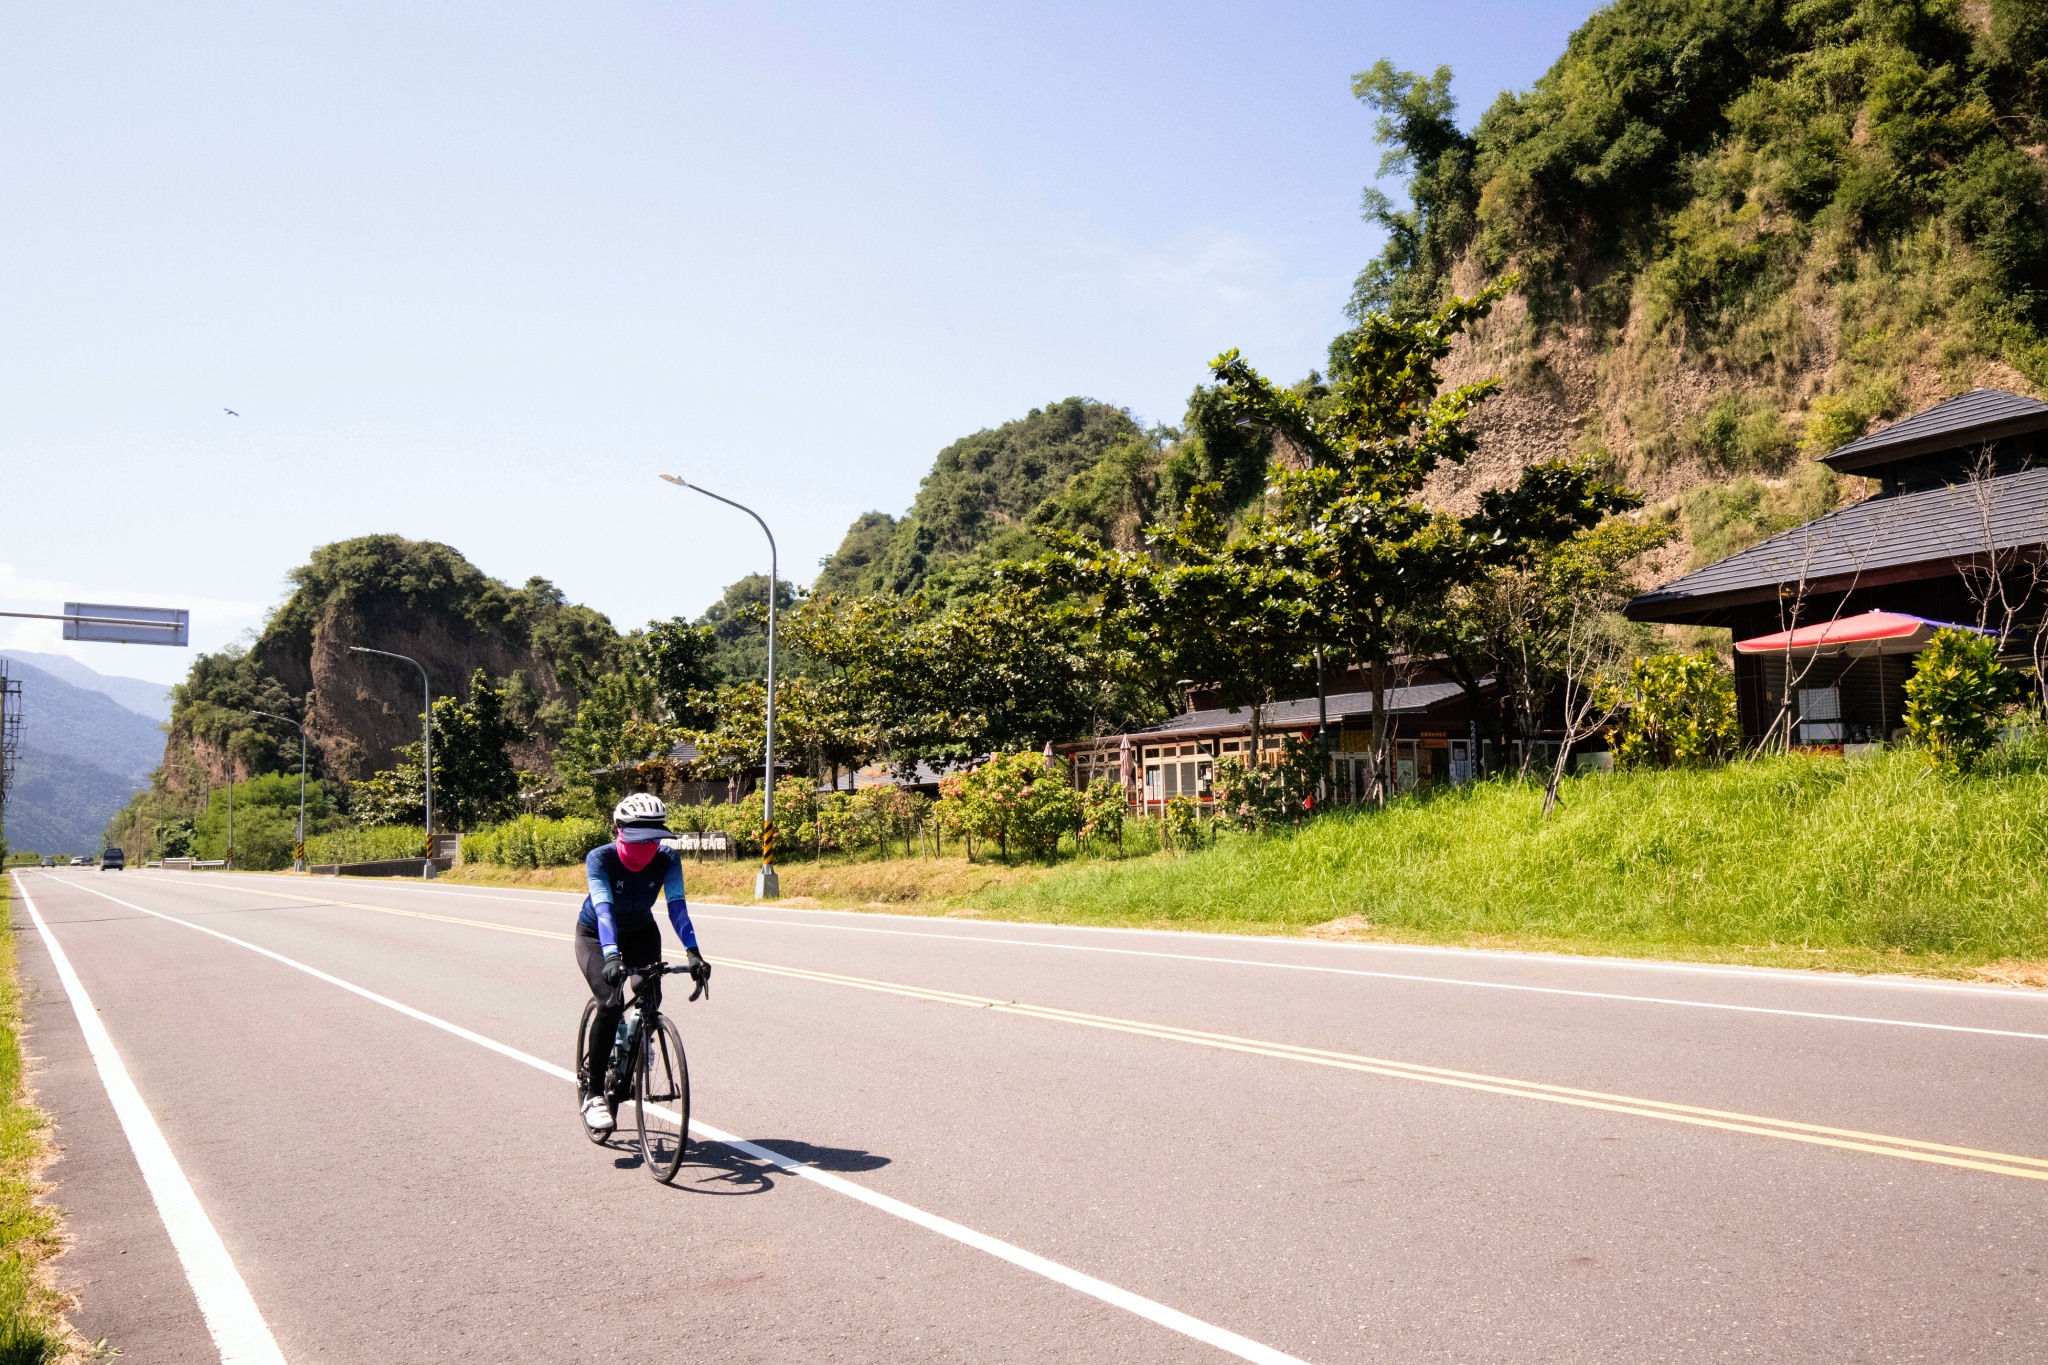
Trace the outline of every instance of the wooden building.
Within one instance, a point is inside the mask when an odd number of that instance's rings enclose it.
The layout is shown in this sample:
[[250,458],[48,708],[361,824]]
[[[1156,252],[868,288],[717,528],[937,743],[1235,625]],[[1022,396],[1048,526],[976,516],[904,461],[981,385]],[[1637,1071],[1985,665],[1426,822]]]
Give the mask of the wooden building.
[[1735,641],[1735,676],[1742,733],[1752,740],[1787,725],[1794,743],[1823,745],[1880,741],[1898,732],[1913,655],[1942,623],[1984,628],[2001,636],[2001,653],[2028,658],[2048,593],[2048,404],[1999,390],[1975,390],[1885,427],[1821,457],[1834,470],[1876,481],[1876,493],[1634,598],[1626,612],[1633,620],[1728,627]]
[[[1215,764],[1220,757],[1250,757],[1252,710],[1203,705],[1205,693],[1196,688],[1191,710],[1144,729],[1051,746],[1069,762],[1073,783],[1082,787],[1100,776],[1122,781],[1135,812],[1157,814],[1172,796],[1191,796],[1205,803],[1212,801]],[[1492,757],[1482,753],[1470,695],[1461,685],[1425,674],[1406,686],[1389,689],[1386,700],[1393,727],[1396,786],[1403,791],[1475,779]],[[1332,751],[1332,785],[1337,801],[1353,801],[1369,782],[1373,700],[1369,690],[1267,703],[1260,711],[1261,744],[1269,762],[1288,738],[1310,741],[1325,723]]]

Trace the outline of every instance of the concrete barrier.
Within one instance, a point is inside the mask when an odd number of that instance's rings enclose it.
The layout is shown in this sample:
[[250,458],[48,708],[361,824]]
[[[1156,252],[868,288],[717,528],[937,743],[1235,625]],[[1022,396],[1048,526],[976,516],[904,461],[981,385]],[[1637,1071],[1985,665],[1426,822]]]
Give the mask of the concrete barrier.
[[[345,864],[314,865],[308,870],[315,875],[370,877],[421,877],[429,860],[418,858],[404,858]],[[438,857],[430,860],[436,873],[448,871],[453,864],[453,859]]]

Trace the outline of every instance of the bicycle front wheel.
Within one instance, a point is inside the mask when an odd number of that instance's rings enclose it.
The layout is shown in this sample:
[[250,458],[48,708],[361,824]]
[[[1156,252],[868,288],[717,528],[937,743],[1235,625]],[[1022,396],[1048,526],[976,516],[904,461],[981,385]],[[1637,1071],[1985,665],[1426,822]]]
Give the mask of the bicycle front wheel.
[[601,1145],[610,1137],[610,1130],[593,1130],[582,1120],[581,1107],[588,1085],[591,1066],[597,1067],[599,1072],[597,1079],[600,1088],[603,1080],[602,1073],[606,1060],[602,1055],[593,1059],[588,1052],[588,1037],[592,1020],[598,1006],[593,999],[585,1004],[577,1030],[575,1075],[577,1080],[578,1127],[592,1143]]
[[647,1171],[658,1181],[669,1184],[679,1170],[687,1143],[690,1102],[687,1064],[678,1030],[666,1017],[658,1019],[658,1027],[643,1029],[635,1075],[634,1096],[640,1149]]

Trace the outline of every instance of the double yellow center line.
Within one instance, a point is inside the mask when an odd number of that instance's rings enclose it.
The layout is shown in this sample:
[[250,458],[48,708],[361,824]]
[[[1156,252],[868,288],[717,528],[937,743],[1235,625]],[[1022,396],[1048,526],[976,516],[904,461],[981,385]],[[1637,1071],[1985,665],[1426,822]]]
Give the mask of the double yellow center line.
[[[717,965],[783,977],[1234,1052],[1473,1091],[1615,1113],[2047,1182],[2048,1159],[2024,1156],[1510,1078],[1281,1043],[807,969],[720,956]],[[212,886],[252,894],[564,941],[572,935],[487,921],[208,882]]]

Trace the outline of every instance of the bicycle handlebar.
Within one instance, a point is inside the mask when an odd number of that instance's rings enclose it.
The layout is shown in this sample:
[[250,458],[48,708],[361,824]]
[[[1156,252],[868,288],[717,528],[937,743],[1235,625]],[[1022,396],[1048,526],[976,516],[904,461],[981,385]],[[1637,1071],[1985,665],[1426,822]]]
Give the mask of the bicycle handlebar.
[[[678,965],[664,961],[642,968],[628,968],[628,977],[658,977],[668,975],[691,975],[688,965]],[[697,982],[696,988],[688,998],[688,1002],[693,1002],[701,997],[708,998],[708,979]]]

